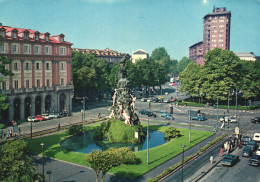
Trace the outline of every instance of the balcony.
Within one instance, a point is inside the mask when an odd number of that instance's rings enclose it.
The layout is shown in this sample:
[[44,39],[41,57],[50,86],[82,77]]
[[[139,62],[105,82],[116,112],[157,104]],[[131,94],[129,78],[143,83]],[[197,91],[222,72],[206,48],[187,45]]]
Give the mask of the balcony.
[[39,87],[41,88],[36,88],[36,91],[44,91],[44,87]]
[[11,90],[0,90],[0,93],[4,95],[8,95],[11,94]]
[[13,93],[16,93],[14,94],[19,93],[23,93],[23,89],[21,88],[19,89],[13,89]]
[[57,92],[59,90],[72,90],[73,89],[73,85],[68,85],[64,86],[57,86],[56,88]]
[[25,92],[27,93],[31,93],[34,92],[34,88],[25,88]]
[[50,91],[54,90],[54,87],[46,87],[46,91]]

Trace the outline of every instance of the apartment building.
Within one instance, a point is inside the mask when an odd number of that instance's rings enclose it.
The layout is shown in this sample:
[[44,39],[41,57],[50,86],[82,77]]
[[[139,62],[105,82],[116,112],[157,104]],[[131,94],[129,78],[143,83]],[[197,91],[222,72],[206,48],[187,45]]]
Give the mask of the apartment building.
[[5,56],[12,64],[6,65],[6,69],[10,70],[15,76],[6,76],[0,75],[3,81],[1,82],[0,89],[1,93],[7,95],[7,101],[9,104],[9,109],[2,113],[3,119],[14,120],[21,120],[25,119],[29,116],[32,116],[46,112],[59,112],[63,110],[67,110],[71,113],[72,105],[71,98],[73,94],[73,89],[71,69],[71,43],[66,41],[65,40],[65,35],[63,34],[52,36],[48,32],[44,33],[29,29],[17,28],[0,25],[1,44],[0,47],[0,56]]

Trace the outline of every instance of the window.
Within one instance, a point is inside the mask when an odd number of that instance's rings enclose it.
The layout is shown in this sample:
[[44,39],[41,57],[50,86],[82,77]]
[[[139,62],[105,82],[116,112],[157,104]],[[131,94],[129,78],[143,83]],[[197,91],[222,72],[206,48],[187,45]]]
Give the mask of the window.
[[65,70],[65,64],[64,63],[60,63],[60,70]]
[[64,42],[64,37],[60,37],[60,42]]
[[49,87],[50,87],[50,80],[48,78],[46,81],[46,86]]
[[18,44],[11,44],[12,53],[16,54],[19,53],[20,53],[20,45]]
[[59,55],[66,55],[66,47],[59,47]]
[[40,63],[36,63],[36,70],[40,70],[41,68],[41,64]]
[[26,54],[31,54],[31,45],[25,44],[23,46],[23,53]]
[[14,88],[17,89],[18,89],[18,84],[19,84],[18,80],[15,80],[14,83]]
[[0,45],[0,53],[8,53],[8,47],[7,43],[2,43],[4,44]]
[[45,41],[49,41],[49,36],[47,34],[45,37]]
[[0,31],[0,36],[5,37],[5,32],[4,31]]
[[28,38],[28,34],[26,32],[24,35],[24,39],[27,40]]
[[17,33],[15,32],[13,32],[12,38],[17,38]]
[[41,46],[39,45],[35,45],[34,48],[34,54],[41,54],[42,50],[41,52]]
[[59,84],[64,85],[64,79],[62,77],[60,81],[62,82]]
[[30,80],[26,80],[26,88],[30,88]]
[[40,79],[37,79],[36,82],[36,86],[39,87],[40,87]]
[[51,50],[51,46],[44,46],[44,53],[47,55],[51,55],[52,51]]
[[27,63],[29,62],[25,63],[25,70],[31,70],[31,63]]
[[6,81],[3,81],[2,84],[2,90],[6,90]]
[[35,40],[39,40],[39,34],[37,33],[35,33]]
[[46,63],[46,70],[50,70],[50,63]]
[[13,70],[18,71],[19,66],[18,63],[13,63]]

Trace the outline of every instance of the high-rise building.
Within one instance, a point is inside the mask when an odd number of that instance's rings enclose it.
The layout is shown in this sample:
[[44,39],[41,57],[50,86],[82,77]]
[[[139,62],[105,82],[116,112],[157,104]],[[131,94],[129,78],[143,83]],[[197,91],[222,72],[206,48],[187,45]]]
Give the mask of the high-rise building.
[[[227,49],[228,51],[230,48],[230,33],[231,13],[230,11],[226,11],[226,8],[217,8],[213,7],[213,12],[208,14],[203,17],[204,21],[203,38],[203,43],[199,42],[189,47],[189,58],[194,61],[193,62],[204,66],[205,62],[204,58],[207,52],[207,51],[211,50],[215,48]],[[202,55],[201,56],[201,51],[203,51]]]
[[213,8],[213,13],[205,15],[203,18],[204,20],[203,44],[203,46],[204,55],[208,52],[206,51],[216,48],[226,49],[229,50],[230,48],[230,25],[231,13],[230,11],[226,11],[226,8]]
[[0,56],[4,56],[12,62],[8,65],[6,65],[6,69],[10,70],[15,75],[11,76],[4,76],[0,74],[2,81],[0,87],[0,93],[7,95],[7,101],[9,104],[9,109],[2,113],[4,119],[13,120],[21,120],[25,119],[29,116],[32,116],[46,112],[60,112],[64,110],[71,111],[72,107],[71,97],[73,93],[73,89],[71,69],[71,43],[65,41],[63,34],[54,36],[50,36],[50,33],[41,33],[37,31],[0,25],[0,41],[2,44],[0,46]]

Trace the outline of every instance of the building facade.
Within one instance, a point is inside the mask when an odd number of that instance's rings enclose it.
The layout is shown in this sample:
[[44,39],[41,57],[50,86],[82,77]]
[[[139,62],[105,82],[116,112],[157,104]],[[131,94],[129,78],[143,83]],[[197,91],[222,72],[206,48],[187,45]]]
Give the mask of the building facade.
[[9,109],[2,113],[3,119],[16,120],[22,120],[28,117],[47,112],[60,112],[64,110],[71,112],[72,106],[71,98],[73,95],[73,89],[71,69],[71,43],[65,41],[63,34],[55,36],[50,36],[50,33],[42,33],[29,29],[15,28],[7,26],[0,26],[0,32],[2,45],[0,47],[0,56],[4,56],[12,62],[5,67],[15,75],[11,76],[6,76],[0,75],[3,81],[1,82],[0,91],[7,96],[7,101],[9,104]]
[[237,56],[242,60],[249,61],[260,61],[260,57],[255,55],[253,52],[239,52],[234,54]]
[[[203,36],[203,42],[202,44],[203,48],[201,48],[201,42],[195,44],[189,48],[189,55],[193,56],[192,57],[188,57],[196,63],[203,65],[205,64],[205,56],[207,52],[208,51],[217,48],[225,49],[230,50],[230,38],[231,16],[231,12],[226,10],[226,8],[217,8],[213,7],[213,12],[208,14],[203,17],[204,21]],[[197,45],[198,46],[200,47],[198,48],[203,50],[203,57],[199,56],[195,57],[193,52],[197,49]]]
[[136,61],[136,60],[149,58],[149,54],[145,51],[141,49],[138,50],[133,52],[132,55],[132,62],[135,63]]
[[119,53],[119,52],[108,49],[108,48],[104,50],[90,49],[86,49],[72,48],[73,51],[81,52],[85,54],[89,54],[90,53],[94,55],[98,58],[103,60],[107,60],[107,62],[111,64],[115,63],[119,63],[122,58],[123,58],[125,54],[123,53]]
[[203,41],[199,42],[189,47],[189,59],[193,61],[194,63],[202,65],[204,64],[203,48],[203,42],[201,42]]

